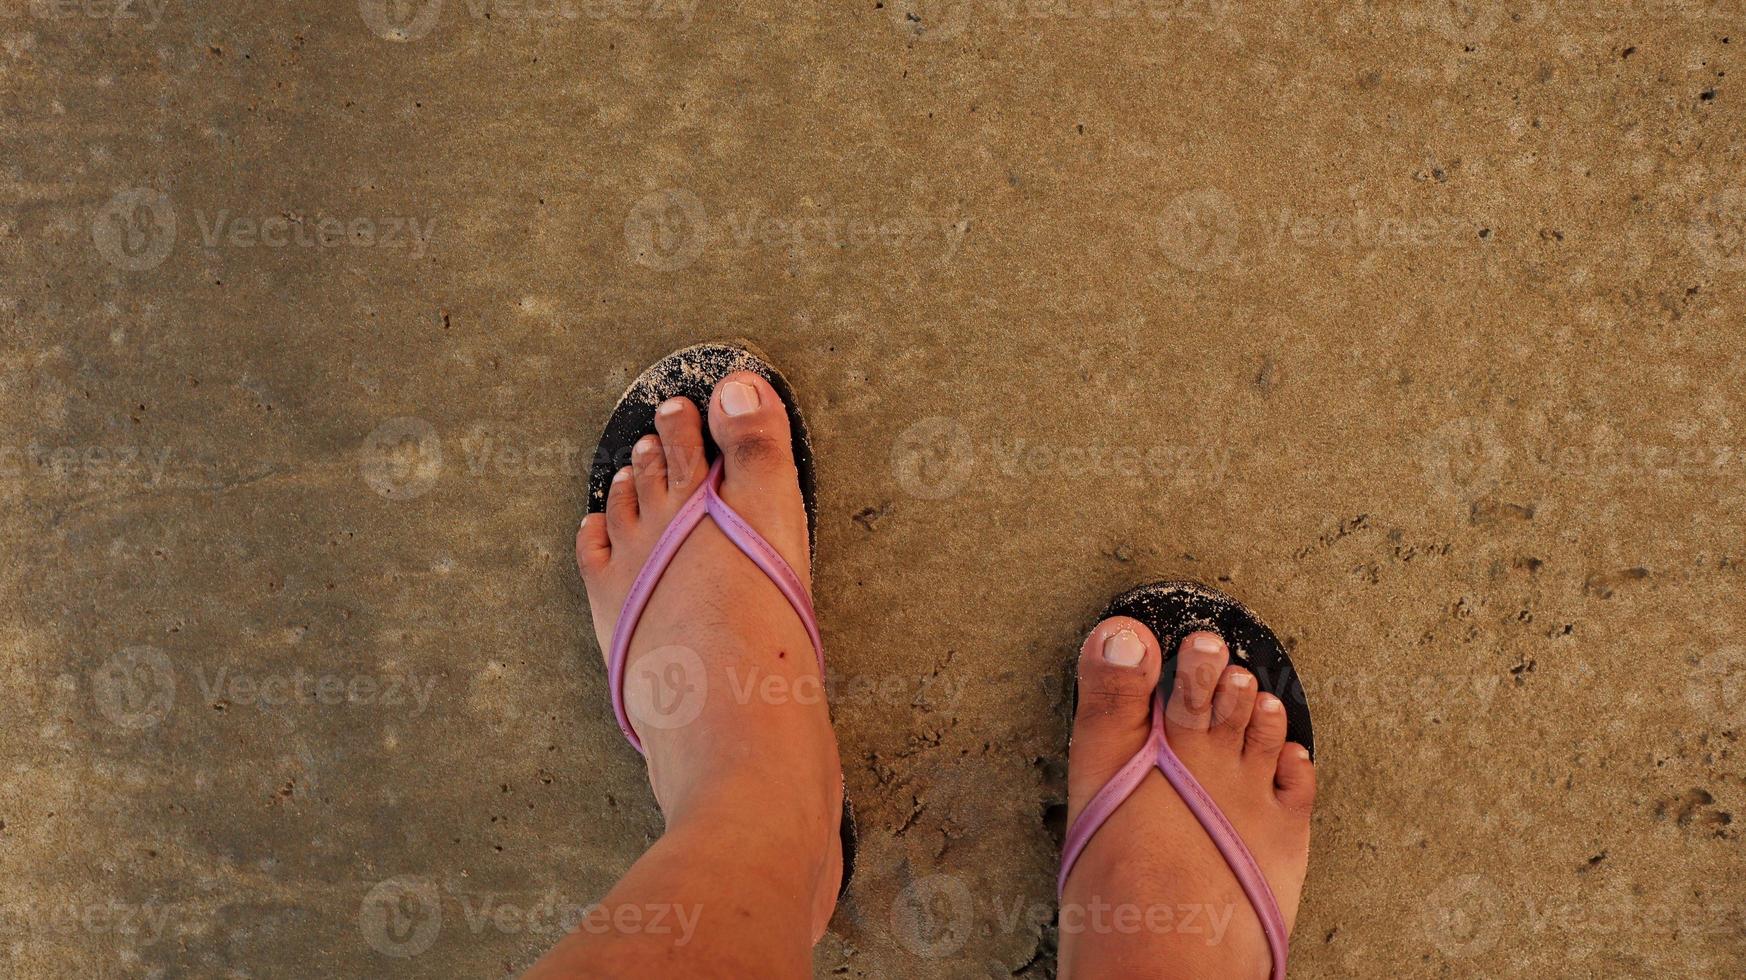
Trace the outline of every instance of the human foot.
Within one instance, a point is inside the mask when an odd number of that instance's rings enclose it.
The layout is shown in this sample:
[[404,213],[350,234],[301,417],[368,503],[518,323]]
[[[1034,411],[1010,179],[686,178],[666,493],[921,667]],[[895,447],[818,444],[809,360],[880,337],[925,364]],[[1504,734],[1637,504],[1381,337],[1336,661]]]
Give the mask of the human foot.
[[[1067,878],[1061,900],[1061,973],[1063,977],[1267,977],[1272,961],[1260,919],[1224,857],[1178,793],[1155,768],[1092,836]],[[1278,698],[1261,692],[1250,671],[1229,664],[1229,650],[1217,634],[1199,631],[1183,638],[1164,714],[1165,735],[1173,751],[1218,806],[1252,854],[1273,893],[1288,931],[1296,916],[1307,866],[1311,808],[1315,792],[1314,767],[1304,747],[1286,742],[1287,714]],[[1079,661],[1079,700],[1070,754],[1068,827],[1072,827],[1093,797],[1147,742],[1162,658],[1156,636],[1140,621],[1120,615],[1101,622],[1086,640]]]
[[[708,518],[691,531],[656,586],[631,636],[622,686],[630,722],[646,754],[653,789],[671,828],[703,813],[716,821],[740,812],[763,831],[764,844],[786,861],[801,857],[799,875],[812,892],[813,940],[824,933],[844,867],[838,828],[842,807],[841,770],[812,641],[801,619],[770,578]],[[700,411],[689,397],[665,400],[655,412],[655,433],[638,440],[629,465],[616,473],[602,513],[590,514],[577,533],[577,554],[602,652],[608,650],[621,609],[662,534],[709,474]],[[740,370],[721,379],[709,399],[707,425],[722,456],[721,498],[779,552],[803,585],[811,580],[807,517],[795,466],[788,415],[776,390],[758,374]]]

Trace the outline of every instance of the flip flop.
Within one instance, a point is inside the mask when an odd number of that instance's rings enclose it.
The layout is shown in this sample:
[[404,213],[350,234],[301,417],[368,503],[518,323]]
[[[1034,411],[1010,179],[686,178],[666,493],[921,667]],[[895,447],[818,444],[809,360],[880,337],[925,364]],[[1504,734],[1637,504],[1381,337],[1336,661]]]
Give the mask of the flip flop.
[[[666,528],[635,580],[617,620],[607,656],[608,677],[614,714],[621,731],[639,754],[644,750],[630,723],[623,692],[625,666],[631,639],[656,585],[694,528],[706,518],[712,518],[721,531],[780,589],[809,634],[822,677],[824,672],[822,645],[807,587],[776,549],[718,495],[723,475],[721,455],[706,425],[712,392],[723,376],[747,370],[764,378],[782,398],[791,426],[792,448],[807,517],[809,555],[815,553],[817,513],[815,474],[809,434],[792,387],[780,372],[745,341],[700,344],[673,352],[645,370],[623,393],[606,426],[592,462],[589,484],[588,513],[603,513],[613,475],[629,463],[636,440],[655,432],[654,417],[660,403],[679,395],[696,403],[705,422],[703,430],[706,457],[711,463],[708,475]],[[856,835],[852,807],[845,793],[841,826],[843,874],[839,897],[846,892],[853,871]]]
[[1247,606],[1219,591],[1191,581],[1168,581],[1138,587],[1113,599],[1098,621],[1121,615],[1140,621],[1154,633],[1166,658],[1151,703],[1151,734],[1144,746],[1104,785],[1082,811],[1067,835],[1058,880],[1058,896],[1080,854],[1108,818],[1138,787],[1155,766],[1180,795],[1228,863],[1257,914],[1271,950],[1273,980],[1284,979],[1289,935],[1274,894],[1246,845],[1213,800],[1168,745],[1164,725],[1165,702],[1175,678],[1177,649],[1188,634],[1203,630],[1217,633],[1227,643],[1232,663],[1247,668],[1256,678],[1259,691],[1279,697],[1287,714],[1287,740],[1301,744],[1314,755],[1311,720],[1299,676],[1275,634]]

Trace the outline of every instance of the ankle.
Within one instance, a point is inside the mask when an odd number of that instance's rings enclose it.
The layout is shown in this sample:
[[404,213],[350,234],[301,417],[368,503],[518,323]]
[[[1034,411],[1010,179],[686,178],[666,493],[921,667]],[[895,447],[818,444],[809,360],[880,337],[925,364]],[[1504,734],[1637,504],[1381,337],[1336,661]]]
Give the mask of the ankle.
[[742,808],[765,816],[778,809],[785,813],[824,814],[841,807],[841,764],[827,714],[822,710],[796,705],[765,708],[733,718],[712,719],[708,714],[686,728],[651,732],[643,736],[651,785],[664,814],[671,820],[705,805],[727,809]]
[[763,835],[793,843],[813,837],[820,828],[835,829],[841,806],[841,778],[833,750],[827,768],[823,759],[797,764],[795,759],[748,761],[741,765],[697,772],[688,780],[655,780],[656,795],[670,826],[697,821],[756,826]]

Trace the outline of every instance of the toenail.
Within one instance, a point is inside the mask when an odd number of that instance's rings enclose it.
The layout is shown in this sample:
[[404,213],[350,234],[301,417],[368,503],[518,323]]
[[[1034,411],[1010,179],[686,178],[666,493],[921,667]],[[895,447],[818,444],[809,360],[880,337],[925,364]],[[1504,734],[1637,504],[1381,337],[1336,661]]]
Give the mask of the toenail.
[[1196,636],[1192,641],[1191,648],[1196,652],[1206,654],[1215,654],[1221,651],[1224,646],[1222,639],[1212,634],[1203,633]]
[[1281,703],[1277,698],[1270,695],[1264,695],[1260,704],[1260,710],[1269,713],[1278,712],[1281,708]]
[[1138,665],[1144,657],[1145,646],[1142,640],[1130,629],[1123,629],[1105,638],[1103,646],[1103,654],[1106,661],[1119,667],[1132,667]]
[[1298,759],[1307,761],[1310,758],[1308,750],[1303,746],[1294,744],[1292,747],[1293,753]]
[[729,382],[722,387],[720,399],[724,411],[728,416],[733,417],[751,413],[759,407],[760,401],[757,388],[742,382]]
[[655,437],[651,436],[645,436],[635,444],[633,451],[636,455],[646,456],[654,452],[657,446],[657,441]]
[[676,396],[661,403],[657,410],[657,414],[664,416],[669,416],[677,413],[682,410],[685,399],[679,396]]
[[631,471],[627,468],[618,471],[613,478],[613,482],[618,483],[631,479]]
[[1249,687],[1252,681],[1251,676],[1245,673],[1232,674],[1230,682],[1232,687],[1242,689]]

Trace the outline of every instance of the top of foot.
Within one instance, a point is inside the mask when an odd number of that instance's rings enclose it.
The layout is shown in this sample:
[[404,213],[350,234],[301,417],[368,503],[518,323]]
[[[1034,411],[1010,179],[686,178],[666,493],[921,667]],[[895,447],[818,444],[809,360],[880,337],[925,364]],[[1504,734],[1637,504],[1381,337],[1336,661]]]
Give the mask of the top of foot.
[[[1174,789],[1155,768],[1094,835],[1068,877],[1062,898],[1061,976],[1266,977],[1271,959],[1260,921],[1221,853]],[[1224,641],[1214,633],[1196,632],[1181,640],[1173,688],[1166,698],[1164,729],[1171,748],[1227,817],[1254,856],[1276,898],[1288,927],[1295,919],[1307,866],[1311,809],[1315,793],[1314,766],[1303,747],[1286,741],[1286,714],[1278,698],[1260,692],[1251,672],[1232,664]],[[1079,700],[1070,754],[1068,827],[1072,826],[1093,796],[1140,750],[1150,736],[1152,701],[1163,663],[1157,639],[1143,623],[1125,616],[1100,622],[1085,642],[1079,661]],[[1121,929],[1115,915],[1125,906],[1143,926],[1136,931]]]
[[[810,634],[781,591],[708,517],[688,535],[661,578],[634,629],[626,658],[623,689],[631,724],[647,755],[651,784],[670,823],[699,808],[726,806],[741,798],[774,811],[769,820],[770,834],[795,834],[796,846],[817,850],[820,917],[813,927],[822,934],[842,874],[837,824],[841,813],[841,771]],[[658,405],[652,432],[635,443],[631,464],[615,474],[602,513],[588,515],[577,533],[577,556],[602,654],[607,653],[624,602],[663,532],[708,475],[702,415],[690,398],[674,397]],[[722,457],[721,498],[779,552],[803,583],[810,583],[808,520],[798,479],[788,412],[771,383],[752,371],[736,371],[718,381],[707,404],[707,427]]]

